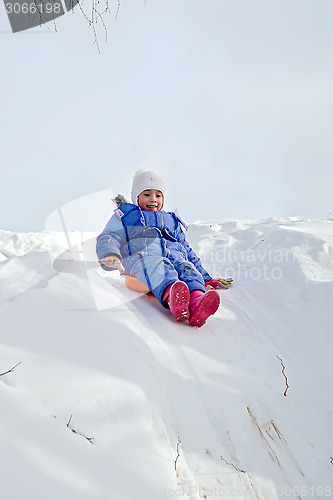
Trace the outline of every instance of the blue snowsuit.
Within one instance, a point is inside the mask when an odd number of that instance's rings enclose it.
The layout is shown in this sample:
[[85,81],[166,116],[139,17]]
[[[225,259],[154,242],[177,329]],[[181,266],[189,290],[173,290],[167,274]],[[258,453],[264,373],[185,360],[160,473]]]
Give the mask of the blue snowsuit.
[[[175,213],[162,211],[146,211],[131,203],[123,203],[114,213],[101,234],[98,236],[96,250],[99,260],[110,255],[118,256],[122,261],[126,274],[133,276],[145,284],[149,288],[164,307],[169,307],[162,300],[165,289],[176,280],[183,280],[188,286],[190,291],[198,289],[206,292],[205,281],[213,279],[203,267],[200,260],[187,242],[181,225],[186,226]],[[110,269],[102,265],[103,269],[110,270]]]

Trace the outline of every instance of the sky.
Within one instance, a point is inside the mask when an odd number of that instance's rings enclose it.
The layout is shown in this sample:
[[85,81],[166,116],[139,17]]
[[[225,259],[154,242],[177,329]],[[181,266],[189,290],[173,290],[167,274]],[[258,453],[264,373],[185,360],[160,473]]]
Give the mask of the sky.
[[101,24],[97,28],[100,51],[95,47],[93,34],[78,8],[57,19],[55,32],[53,24],[19,33],[11,33],[4,6],[0,8],[1,114],[0,152],[1,166],[0,197],[0,229],[15,231],[43,231],[48,214],[72,201],[106,189],[129,196],[132,177],[136,169],[147,168],[157,171],[165,180],[167,187],[165,210],[177,209],[186,222],[202,220],[249,219],[292,216],[327,217],[333,210],[332,182],[333,138],[333,38],[332,25],[333,5],[331,0],[270,0],[122,0],[118,14],[115,0],[110,3],[110,14],[105,17],[108,34],[107,42]]

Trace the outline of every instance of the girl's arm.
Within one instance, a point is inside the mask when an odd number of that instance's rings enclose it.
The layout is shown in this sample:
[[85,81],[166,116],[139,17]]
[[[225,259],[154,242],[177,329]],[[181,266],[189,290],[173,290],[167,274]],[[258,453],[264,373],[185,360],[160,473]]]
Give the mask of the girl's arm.
[[101,234],[97,238],[96,252],[99,260],[107,256],[112,255],[118,257],[121,261],[121,253],[120,249],[126,242],[126,237],[124,228],[122,222],[120,218],[117,214],[114,214],[109,221]]

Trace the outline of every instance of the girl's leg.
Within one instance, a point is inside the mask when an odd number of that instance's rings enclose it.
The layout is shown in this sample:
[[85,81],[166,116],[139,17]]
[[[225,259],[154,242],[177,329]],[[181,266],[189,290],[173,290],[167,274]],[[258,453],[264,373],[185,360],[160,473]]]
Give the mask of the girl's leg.
[[170,309],[171,312],[175,317],[177,321],[182,322],[189,319],[189,307],[190,293],[186,284],[179,280],[178,274],[176,270],[169,260],[163,257],[151,256],[143,256],[132,268],[131,273],[140,281],[146,284],[163,306]]
[[201,274],[192,263],[183,260],[179,262],[173,262],[173,264],[178,273],[179,279],[183,281],[187,284],[190,291],[190,303],[189,307],[190,313],[189,325],[200,327],[206,322],[207,318],[216,312],[219,306],[220,298],[216,290],[212,290],[206,291],[206,288],[204,280]]
[[131,270],[131,274],[148,287],[164,307],[168,308],[169,306],[164,297],[167,288],[171,285],[179,280],[177,272],[169,260],[163,257],[153,256],[143,256],[133,267]]
[[201,274],[195,267],[192,263],[188,261],[183,260],[178,262],[172,262],[177,272],[179,277],[178,279],[185,282],[191,292],[194,290],[202,290],[204,293],[206,290],[206,288],[204,280]]

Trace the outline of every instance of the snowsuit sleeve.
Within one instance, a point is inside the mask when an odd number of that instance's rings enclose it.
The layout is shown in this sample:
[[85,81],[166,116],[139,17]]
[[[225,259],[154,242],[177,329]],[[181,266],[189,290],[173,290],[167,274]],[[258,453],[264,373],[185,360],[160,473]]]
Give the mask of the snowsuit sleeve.
[[[126,242],[126,236],[124,228],[120,217],[115,213],[108,222],[103,231],[97,238],[96,252],[99,259],[112,255],[117,256],[121,260],[122,257],[120,249]],[[102,269],[109,270],[111,269],[104,267],[106,266],[101,265]]]
[[186,239],[185,234],[181,227],[178,219],[178,224],[176,228],[175,236],[180,244],[181,243],[185,249],[188,255],[188,259],[196,268],[203,276],[205,282],[211,280],[212,278],[202,265],[201,261],[194,251],[188,243]]

